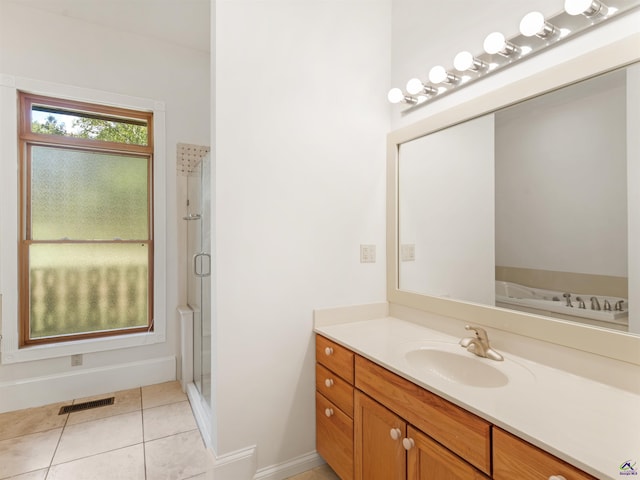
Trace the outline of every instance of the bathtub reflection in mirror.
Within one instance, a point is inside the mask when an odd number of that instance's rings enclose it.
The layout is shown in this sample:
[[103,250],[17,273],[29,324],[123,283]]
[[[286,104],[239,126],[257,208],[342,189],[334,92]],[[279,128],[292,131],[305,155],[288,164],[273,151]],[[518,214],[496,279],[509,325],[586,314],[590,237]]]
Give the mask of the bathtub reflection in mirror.
[[[640,265],[628,266],[628,248],[640,248],[640,239],[634,239],[628,225],[629,216],[640,217],[640,206],[628,204],[627,198],[640,179],[626,177],[631,162],[640,163],[636,149],[627,148],[628,89],[640,87],[627,79],[627,69],[621,69],[552,92],[472,120],[399,145],[398,168],[399,290],[498,306],[627,332],[631,312],[631,332],[640,333],[640,319],[636,319],[633,299],[629,299],[628,280],[640,278]],[[638,75],[639,66],[629,67]]]

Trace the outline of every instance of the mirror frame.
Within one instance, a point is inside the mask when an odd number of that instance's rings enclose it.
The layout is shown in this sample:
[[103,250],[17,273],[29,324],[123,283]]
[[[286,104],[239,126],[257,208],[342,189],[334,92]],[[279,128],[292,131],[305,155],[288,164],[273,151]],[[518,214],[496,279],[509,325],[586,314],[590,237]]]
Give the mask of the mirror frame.
[[640,366],[640,336],[612,330],[564,321],[538,315],[405,291],[399,289],[398,160],[400,145],[423,136],[490,113],[522,101],[603,73],[640,61],[640,33],[592,51],[544,71],[509,84],[501,88],[392,132],[387,135],[387,298],[389,302],[493,328],[635,364]]

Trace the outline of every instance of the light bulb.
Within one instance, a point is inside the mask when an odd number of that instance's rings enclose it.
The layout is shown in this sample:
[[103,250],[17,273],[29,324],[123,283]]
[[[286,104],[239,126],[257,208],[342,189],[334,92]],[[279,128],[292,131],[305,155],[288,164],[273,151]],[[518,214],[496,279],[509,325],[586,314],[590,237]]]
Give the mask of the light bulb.
[[421,93],[424,89],[424,86],[421,80],[417,78],[411,78],[407,83],[406,87],[407,93],[413,95]]
[[503,34],[499,32],[493,32],[486,37],[484,43],[484,48],[485,52],[492,55],[496,53],[505,56],[507,56],[517,52],[518,48],[514,45],[506,40]]
[[521,34],[527,37],[537,36],[540,38],[545,38],[549,36],[554,35],[557,31],[555,27],[546,21],[542,13],[534,11],[529,13],[523,17],[520,23],[520,30]]
[[405,98],[405,96],[401,89],[396,87],[389,90],[388,94],[388,98],[389,102],[394,104],[401,103]]
[[473,56],[470,52],[466,51],[461,51],[455,56],[454,61],[454,66],[458,71],[463,72],[472,68],[473,66]]
[[505,38],[503,34],[499,32],[493,32],[486,37],[483,44],[485,52],[489,54],[495,54],[499,52],[505,48],[506,42]]
[[587,16],[593,16],[599,14],[605,15],[607,12],[607,8],[598,0],[565,0],[564,5],[564,9],[568,14],[573,16],[583,14]]
[[540,32],[544,30],[545,22],[544,16],[539,12],[534,12],[529,13],[523,17],[520,23],[520,30],[521,34],[527,37],[531,37],[536,35]]
[[446,71],[446,69],[440,65],[437,65],[432,68],[429,73],[429,81],[435,84],[444,83],[455,84],[459,82],[460,78]]
[[432,83],[436,84],[441,83],[447,79],[447,73],[444,67],[437,65],[432,68],[429,73],[429,79]]
[[472,70],[476,71],[488,68],[488,65],[479,59],[474,57],[470,52],[466,51],[461,51],[455,56],[454,61],[454,65],[455,69],[461,72],[468,70]]

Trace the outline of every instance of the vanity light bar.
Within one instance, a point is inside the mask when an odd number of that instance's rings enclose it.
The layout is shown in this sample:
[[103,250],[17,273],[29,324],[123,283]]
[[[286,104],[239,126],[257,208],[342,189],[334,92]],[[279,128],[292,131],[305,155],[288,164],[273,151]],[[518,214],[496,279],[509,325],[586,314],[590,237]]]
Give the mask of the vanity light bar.
[[607,5],[598,0],[564,0],[564,10],[547,20],[541,12],[531,12],[524,16],[520,23],[520,34],[507,40],[501,32],[494,32],[485,37],[483,54],[476,56],[467,51],[457,53],[453,63],[458,75],[450,72],[440,65],[435,66],[429,71],[428,82],[424,82],[418,78],[413,78],[407,83],[406,91],[396,87],[390,90],[388,96],[389,101],[395,104],[402,103],[410,105],[406,110],[411,110],[433,99],[438,98],[499,70],[552,46],[575,34],[585,31],[615,16],[632,11],[640,6],[640,0],[607,0]]

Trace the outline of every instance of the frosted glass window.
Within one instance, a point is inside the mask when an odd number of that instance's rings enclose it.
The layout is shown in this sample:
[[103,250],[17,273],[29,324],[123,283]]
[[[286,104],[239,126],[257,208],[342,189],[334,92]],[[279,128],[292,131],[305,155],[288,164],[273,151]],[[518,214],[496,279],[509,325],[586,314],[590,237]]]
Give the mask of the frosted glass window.
[[34,338],[140,327],[147,325],[149,300],[148,283],[149,270],[148,265],[149,255],[148,245],[143,243],[129,244],[34,244],[30,246],[30,290],[29,301],[31,313],[30,328],[30,338]]
[[20,346],[25,347],[37,344],[67,341],[102,336],[153,331],[153,177],[152,113],[20,93],[21,191],[20,279]]
[[31,156],[31,235],[33,240],[74,239],[107,240],[118,239],[148,239],[148,158],[37,146],[33,146]]

